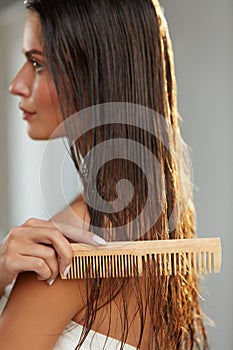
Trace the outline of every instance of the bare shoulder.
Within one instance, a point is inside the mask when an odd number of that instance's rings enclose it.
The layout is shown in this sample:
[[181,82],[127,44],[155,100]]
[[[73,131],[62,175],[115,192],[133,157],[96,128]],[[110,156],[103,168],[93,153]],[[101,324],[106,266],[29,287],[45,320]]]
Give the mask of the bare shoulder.
[[0,321],[0,342],[3,346],[2,349],[9,350],[17,348],[19,350],[29,348],[44,350],[52,349],[63,330],[69,321],[83,308],[82,293],[84,286],[82,281],[72,280],[63,281],[58,278],[51,287],[42,281],[38,281],[34,273],[24,273],[19,275],[8,302]]
[[53,222],[60,222],[67,223],[74,226],[75,227],[79,227],[84,228],[88,230],[90,221],[90,216],[89,212],[88,207],[82,195],[79,195],[70,205],[55,215],[52,219]]

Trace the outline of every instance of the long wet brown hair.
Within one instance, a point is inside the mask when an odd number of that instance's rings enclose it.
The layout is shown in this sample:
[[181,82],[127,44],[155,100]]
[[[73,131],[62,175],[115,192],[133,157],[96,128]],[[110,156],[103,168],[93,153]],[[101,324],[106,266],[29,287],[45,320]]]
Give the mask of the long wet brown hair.
[[[41,19],[44,54],[47,58],[47,63],[55,82],[64,119],[86,107],[107,103],[126,103],[143,106],[157,112],[168,122],[179,135],[176,89],[173,61],[173,54],[166,22],[157,0],[29,0],[26,5],[28,9],[38,12]],[[186,196],[181,197],[183,183],[190,184],[190,176],[181,158],[178,164],[156,134],[163,134],[161,119],[145,118],[144,127],[140,128],[128,124],[106,125],[93,128],[90,135],[85,134],[73,143],[73,128],[67,126],[67,132],[71,142],[70,148],[72,157],[83,183],[85,198],[92,196],[93,204],[99,201],[97,194],[109,204],[118,197],[117,185],[123,178],[130,181],[134,189],[133,197],[123,210],[103,212],[94,206],[88,205],[91,220],[90,227],[107,240],[147,240],[192,238],[195,234],[195,222],[193,202],[191,198],[186,209],[183,202],[187,200]],[[80,348],[93,324],[97,311],[118,297],[123,309],[121,345],[122,350],[127,340],[130,325],[128,311],[130,295],[129,291],[134,294],[137,304],[134,317],[139,319],[139,330],[137,336],[137,348],[140,349],[146,324],[149,330],[148,350],[199,349],[208,349],[202,313],[199,305],[198,282],[196,276],[190,273],[184,276],[159,276],[155,273],[156,261],[146,265],[147,275],[142,278],[114,278],[104,279],[98,278],[86,281],[87,294],[85,317],[81,320],[84,325],[84,330],[77,347]],[[147,174],[136,164],[126,157],[111,160],[99,169],[97,176],[93,179],[93,164],[104,156],[102,152],[84,162],[85,154],[104,141],[117,138],[128,139],[138,142],[155,155],[163,175],[157,177],[156,168],[150,161]],[[151,212],[142,218],[138,226],[130,225],[144,208],[147,198],[151,194],[157,205],[164,200],[163,210],[153,225],[149,225],[153,216]],[[180,143],[174,142],[171,134],[167,133],[167,140],[181,157]],[[122,238],[122,231],[117,229],[123,225],[128,225]],[[148,180],[152,185],[152,194],[148,191]],[[143,151],[140,156],[143,162],[147,152]],[[171,224],[170,218],[172,213],[176,214]]]

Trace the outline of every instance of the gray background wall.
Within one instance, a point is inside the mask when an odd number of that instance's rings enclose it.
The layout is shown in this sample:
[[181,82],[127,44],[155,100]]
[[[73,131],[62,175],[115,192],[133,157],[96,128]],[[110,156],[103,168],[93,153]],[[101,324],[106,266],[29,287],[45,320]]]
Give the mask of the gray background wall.
[[220,1],[214,0],[163,0],[162,2],[169,25],[175,53],[176,68],[178,87],[179,110],[183,118],[182,128],[185,140],[190,145],[194,171],[195,199],[197,214],[198,232],[199,236],[221,236],[223,247],[223,260],[222,271],[220,275],[210,275],[204,280],[202,294],[205,299],[203,303],[206,314],[216,322],[216,328],[209,328],[211,349],[216,350],[222,349],[227,350],[233,349],[233,276],[232,272],[233,262],[233,236],[231,224],[233,201],[233,187],[232,183],[233,173],[233,159],[232,155],[233,145],[232,133],[233,129],[233,90],[232,86],[233,74],[233,0]]
[[[209,275],[202,283],[203,306],[206,314],[215,321],[216,327],[209,327],[211,350],[233,350],[233,279],[232,274],[233,258],[233,234],[231,228],[231,222],[233,203],[233,187],[231,179],[233,178],[233,164],[232,159],[233,141],[231,134],[233,127],[233,93],[232,89],[233,73],[233,0],[228,0],[161,0],[169,25],[175,53],[176,71],[177,76],[179,109],[183,118],[182,129],[184,138],[191,148],[194,173],[195,198],[199,236],[221,236],[223,247],[223,262],[221,275]],[[0,189],[1,193],[0,210],[0,228],[4,235],[14,225],[20,224],[29,216],[47,217],[40,195],[38,180],[38,168],[44,143],[29,140],[25,135],[25,126],[17,109],[17,100],[7,95],[7,86],[23,60],[20,52],[21,28],[22,28],[25,14],[21,2],[17,0],[16,5],[4,7],[0,13],[0,118],[1,122],[0,133]],[[54,159],[48,163],[48,181],[51,191],[55,191],[53,180]],[[51,158],[58,146],[62,152],[62,144],[53,144],[50,150]],[[62,206],[62,198],[56,198],[56,206],[51,211]],[[71,193],[72,186],[66,192]]]

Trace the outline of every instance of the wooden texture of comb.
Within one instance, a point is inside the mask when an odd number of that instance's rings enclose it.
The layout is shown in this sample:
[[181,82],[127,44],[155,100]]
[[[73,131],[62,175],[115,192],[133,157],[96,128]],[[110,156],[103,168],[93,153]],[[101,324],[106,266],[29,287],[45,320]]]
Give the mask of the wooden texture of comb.
[[93,278],[98,277],[102,278],[115,277],[133,277],[153,274],[166,275],[172,275],[192,273],[204,274],[214,272],[220,272],[221,264],[221,242],[220,238],[194,238],[192,239],[177,239],[145,241],[110,242],[103,246],[96,247],[79,243],[72,244],[73,257],[70,271],[66,277],[61,274],[61,278],[66,279]]

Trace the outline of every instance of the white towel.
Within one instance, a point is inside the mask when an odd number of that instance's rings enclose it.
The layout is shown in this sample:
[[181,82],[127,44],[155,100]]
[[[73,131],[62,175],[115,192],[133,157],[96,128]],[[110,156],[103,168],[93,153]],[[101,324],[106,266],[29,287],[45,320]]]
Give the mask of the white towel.
[[[85,341],[81,347],[81,350],[120,350],[120,344],[119,340],[108,337],[106,341],[106,336],[97,332],[91,330],[88,335]],[[54,350],[74,350],[76,347],[82,331],[83,327],[79,325],[72,320],[67,326],[63,333],[59,338]],[[124,345],[124,350],[135,350],[136,348],[132,346],[128,345]]]

